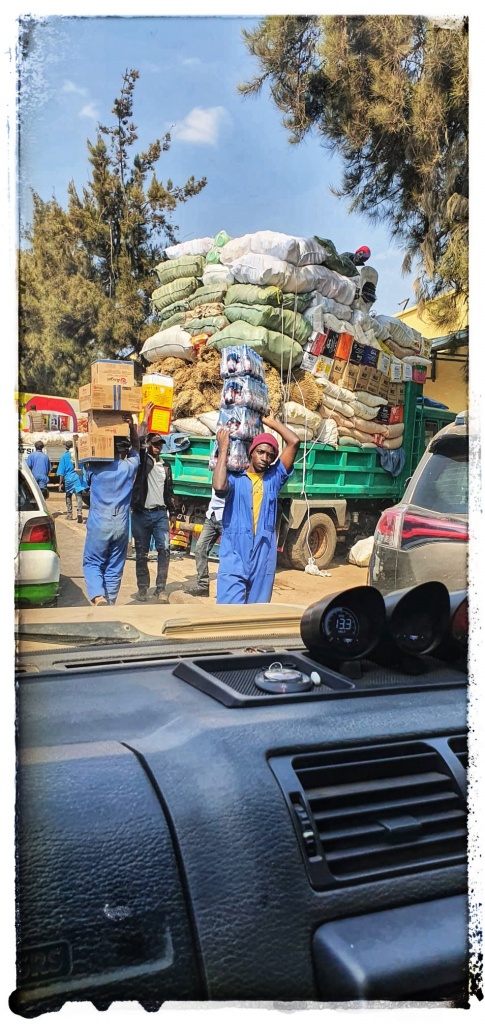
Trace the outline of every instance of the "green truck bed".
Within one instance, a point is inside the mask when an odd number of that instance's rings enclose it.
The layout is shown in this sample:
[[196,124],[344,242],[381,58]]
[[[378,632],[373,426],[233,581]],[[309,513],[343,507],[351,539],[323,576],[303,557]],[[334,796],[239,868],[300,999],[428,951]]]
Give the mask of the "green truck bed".
[[[309,498],[362,499],[368,501],[385,499],[388,504],[398,502],[404,490],[405,482],[414,470],[431,435],[456,417],[454,412],[422,406],[417,400],[422,391],[422,385],[410,382],[406,386],[404,429],[405,464],[398,476],[394,477],[382,467],[376,450],[345,447],[336,449],[308,441],[305,454],[302,444],[296,461],[293,474],[280,493],[280,497],[297,498],[304,490]],[[190,448],[180,453],[163,455],[172,468],[175,494],[210,499],[212,474],[209,468],[209,458],[215,443],[215,437],[190,436]]]

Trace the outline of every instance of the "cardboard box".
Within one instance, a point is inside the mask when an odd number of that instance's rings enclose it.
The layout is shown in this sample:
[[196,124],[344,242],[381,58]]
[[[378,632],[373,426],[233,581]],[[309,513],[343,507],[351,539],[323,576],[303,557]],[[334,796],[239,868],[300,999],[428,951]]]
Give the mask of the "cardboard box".
[[90,432],[85,434],[79,435],[77,444],[79,461],[93,460],[94,461],[109,461],[114,459],[114,436]]
[[389,404],[396,406],[400,405],[404,405],[404,386],[401,382],[400,384],[389,382],[388,397]]
[[123,385],[134,386],[134,366],[133,361],[129,360],[125,361],[119,360],[97,360],[91,364],[91,384],[119,384]]
[[308,342],[305,348],[313,355],[319,356],[323,354],[326,341],[329,332],[322,333],[316,331],[311,334]]
[[88,413],[88,432],[106,434],[110,434],[114,436],[123,436],[130,437],[129,424],[120,419],[122,415],[120,412],[101,410],[93,410]]
[[402,363],[402,379],[404,382],[412,380],[412,372],[413,368],[411,364]]
[[398,362],[390,360],[390,364],[388,374],[390,381],[394,383],[400,382],[402,379],[402,369],[403,365],[400,361]]
[[343,332],[338,335],[338,342],[335,351],[335,358],[349,360],[354,343],[355,344],[353,336],[347,332]]
[[397,406],[389,406],[389,419],[388,421],[390,424],[401,423],[404,421],[404,407],[401,405]]
[[423,365],[414,364],[412,367],[412,380],[417,383],[421,383],[424,384],[427,378],[427,366]]
[[390,422],[390,411],[391,407],[388,405],[384,406],[380,406],[376,414],[375,419],[378,423],[387,424]]
[[326,338],[325,345],[323,351],[323,355],[329,358],[335,358],[336,349],[339,342],[340,336],[336,331],[329,330]]
[[316,363],[312,372],[317,377],[329,379],[334,365],[334,360],[324,356],[317,357]]
[[380,368],[378,365],[379,354],[380,354],[378,349],[371,346],[365,345],[362,360],[362,365],[367,365],[380,370]]
[[166,375],[153,373],[144,376],[142,380],[142,408],[144,409],[147,403],[152,402],[157,406],[171,409],[173,404],[173,377]]
[[379,371],[374,371],[379,375],[378,394],[380,397],[388,399],[389,387],[390,382],[388,377],[384,374]]
[[376,368],[387,376],[389,376],[389,370],[391,362],[390,357],[387,353],[378,350],[378,355]]
[[349,363],[342,359],[335,359],[329,377],[330,382],[334,383],[353,391],[358,387],[358,379],[360,367]]
[[351,347],[350,353],[349,360],[352,364],[359,365],[363,364],[363,359],[366,346],[357,341],[354,340]]
[[139,413],[142,407],[142,391],[141,387],[124,386],[119,384],[109,385],[98,385],[88,384],[79,388],[79,399],[80,411],[99,410],[113,410]]

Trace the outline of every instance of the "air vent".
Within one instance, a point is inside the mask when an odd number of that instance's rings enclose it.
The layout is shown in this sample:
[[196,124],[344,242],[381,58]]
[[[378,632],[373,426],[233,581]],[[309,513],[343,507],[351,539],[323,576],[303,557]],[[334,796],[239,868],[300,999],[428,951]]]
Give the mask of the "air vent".
[[448,742],[450,748],[460,762],[465,771],[468,767],[468,758],[467,739],[465,735],[461,735],[456,737],[452,737]]
[[[312,884],[321,889],[343,886],[464,863],[467,853],[465,796],[444,760],[430,741],[365,746],[271,760],[292,809]],[[299,825],[302,815],[301,807],[309,815],[303,841]],[[299,781],[300,793],[291,784],[291,775]],[[309,823],[313,844],[309,843]],[[456,743],[462,738],[456,737],[449,744]]]

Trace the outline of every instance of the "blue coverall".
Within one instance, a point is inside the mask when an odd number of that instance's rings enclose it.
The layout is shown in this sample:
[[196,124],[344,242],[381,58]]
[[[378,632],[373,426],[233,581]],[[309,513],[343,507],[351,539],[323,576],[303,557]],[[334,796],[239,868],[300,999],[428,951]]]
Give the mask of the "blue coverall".
[[88,487],[83,473],[78,475],[72,460],[71,451],[67,450],[62,456],[58,464],[57,475],[64,478],[64,486],[66,494],[79,493]]
[[263,497],[260,509],[256,533],[253,532],[253,522],[252,483],[246,473],[227,473],[229,490],[226,496],[222,524],[223,529],[220,545],[216,604],[237,604],[270,602],[276,568],[277,550],[276,527],[278,493],[293,471],[288,472],[279,459],[265,471],[263,479]]
[[26,464],[30,469],[41,490],[44,492],[47,488],[49,474],[51,470],[51,464],[47,455],[41,450],[36,450],[30,453],[26,459]]
[[90,490],[90,508],[86,525],[86,537],[83,559],[83,568],[88,596],[92,600],[97,596],[104,596],[111,605],[115,603],[120,587],[127,551],[129,531],[129,514],[134,478],[139,465],[139,453],[132,448],[125,459],[118,458],[106,463],[88,463],[85,471]]

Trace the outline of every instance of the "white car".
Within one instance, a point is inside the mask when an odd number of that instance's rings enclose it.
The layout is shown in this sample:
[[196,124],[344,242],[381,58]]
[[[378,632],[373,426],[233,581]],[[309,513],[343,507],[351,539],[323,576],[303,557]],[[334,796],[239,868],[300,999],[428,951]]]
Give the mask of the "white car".
[[18,549],[15,559],[15,603],[22,606],[31,606],[55,604],[59,593],[60,565],[54,521],[47,509],[44,498],[39,487],[23,457],[19,461],[18,494]]

